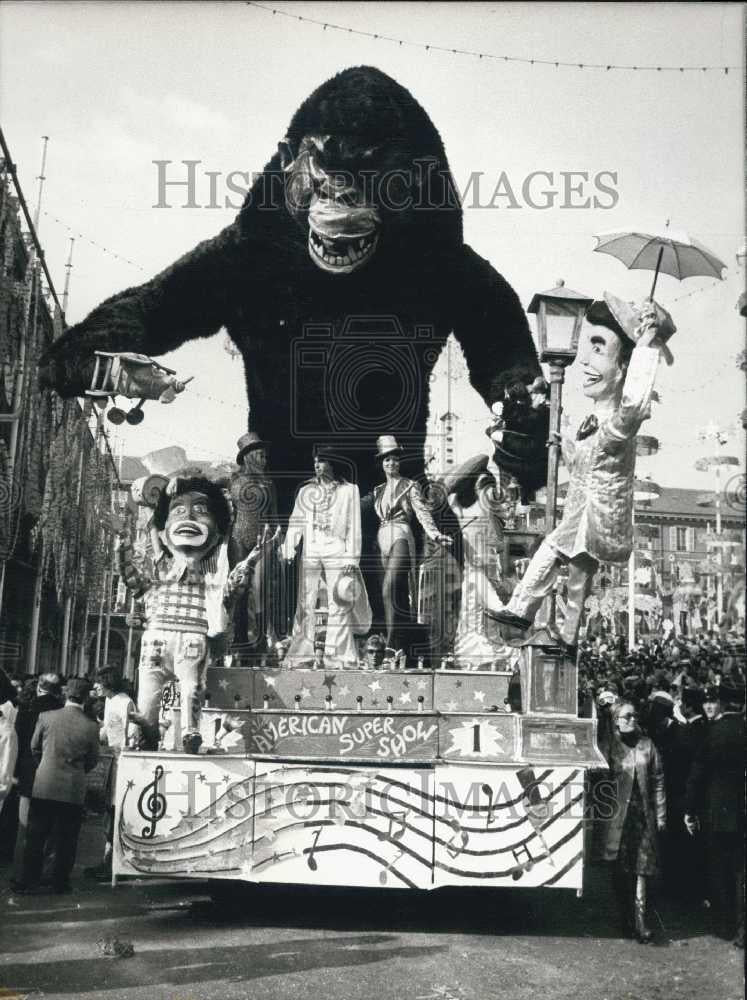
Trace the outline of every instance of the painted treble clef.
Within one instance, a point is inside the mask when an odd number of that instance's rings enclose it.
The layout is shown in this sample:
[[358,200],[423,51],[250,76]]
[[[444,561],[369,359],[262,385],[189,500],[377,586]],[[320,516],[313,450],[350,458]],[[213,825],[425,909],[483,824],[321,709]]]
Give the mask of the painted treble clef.
[[139,797],[137,806],[139,814],[150,824],[142,828],[141,836],[149,839],[154,837],[157,822],[165,816],[166,806],[166,797],[158,789],[159,782],[164,774],[164,768],[159,764],[154,770],[154,780],[144,787]]

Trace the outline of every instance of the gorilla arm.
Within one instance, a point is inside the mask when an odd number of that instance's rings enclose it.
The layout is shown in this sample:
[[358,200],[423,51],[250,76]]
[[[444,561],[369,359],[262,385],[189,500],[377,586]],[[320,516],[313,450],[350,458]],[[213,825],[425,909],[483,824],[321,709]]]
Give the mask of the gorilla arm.
[[[132,351],[149,355],[163,354],[196,337],[207,337],[217,332],[229,319],[229,303],[236,300],[235,289],[240,277],[240,239],[238,226],[234,223],[215,237],[200,244],[145,284],[122,291],[97,306],[86,319],[70,328],[44,353],[39,363],[40,385],[44,388],[53,388],[63,397],[82,395],[90,386],[96,351]],[[243,282],[248,281],[251,271],[247,263]]]
[[[514,290],[494,268],[465,244],[453,276],[452,329],[465,354],[472,384],[489,406],[503,399],[505,387],[518,380],[529,385],[541,371],[525,313]],[[510,449],[506,444],[496,459],[497,464],[516,477],[522,486],[531,490],[544,484],[546,477],[546,446],[549,424],[549,411],[545,408],[539,419],[534,422],[528,453],[510,458]],[[525,428],[513,428],[508,422],[505,429],[525,432]]]

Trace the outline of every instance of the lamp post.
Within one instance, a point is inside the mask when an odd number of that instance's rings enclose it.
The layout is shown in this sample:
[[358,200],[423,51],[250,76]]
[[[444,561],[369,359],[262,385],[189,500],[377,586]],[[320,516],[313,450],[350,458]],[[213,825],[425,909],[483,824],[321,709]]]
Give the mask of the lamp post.
[[[649,478],[649,477],[634,480],[633,537],[633,545],[628,564],[628,652],[634,648],[636,643],[635,638],[635,504],[649,505],[661,496],[661,488]],[[636,451],[638,455],[647,456],[655,454],[658,450],[658,440],[652,437],[641,435],[636,439]]]
[[[739,466],[739,460],[734,456],[724,455],[719,452],[719,448],[727,444],[730,436],[728,432],[718,427],[715,422],[711,422],[706,427],[699,429],[698,436],[701,441],[714,443],[714,451],[712,455],[701,458],[696,461],[695,465],[696,471],[715,471],[715,488],[714,492],[715,506],[715,523],[716,535],[719,540],[722,532],[721,517],[721,496],[722,492],[721,477],[721,468],[725,466]],[[716,625],[720,624],[723,611],[723,566],[716,575]]]
[[534,295],[528,308],[528,312],[535,315],[540,361],[549,365],[550,399],[550,440],[548,450],[548,466],[545,527],[546,535],[555,527],[557,518],[557,480],[560,450],[557,437],[560,433],[562,406],[562,391],[565,375],[565,368],[573,362],[576,356],[581,328],[586,311],[594,299],[590,297],[566,288],[563,280],[559,280],[555,288]]

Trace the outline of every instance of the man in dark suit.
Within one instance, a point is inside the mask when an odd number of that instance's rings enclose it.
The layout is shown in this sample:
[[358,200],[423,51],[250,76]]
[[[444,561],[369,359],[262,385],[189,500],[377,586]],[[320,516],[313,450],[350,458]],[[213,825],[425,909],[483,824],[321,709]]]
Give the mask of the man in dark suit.
[[86,773],[93,768],[98,758],[98,725],[84,714],[83,706],[90,689],[87,681],[75,678],[67,682],[65,707],[61,710],[41,713],[31,741],[31,751],[42,757],[34,779],[29,815],[27,842],[21,879],[11,884],[16,893],[32,890],[38,886],[41,874],[45,841],[51,836],[56,852],[53,874],[53,892],[62,893],[70,890],[70,875],[74,864],[82,819],[86,784]]
[[684,825],[686,787],[692,764],[706,736],[707,726],[702,711],[704,696],[703,688],[686,687],[682,690],[680,711],[683,721],[676,726],[670,752],[665,760],[665,773],[667,785],[667,813],[668,849],[663,858],[665,882],[670,895],[679,897],[700,905],[707,896],[705,881],[705,860],[702,834],[689,835]]
[[[18,825],[13,860],[15,873],[20,877],[26,845],[30,804],[35,774],[39,761],[31,751],[31,742],[40,713],[62,709],[64,700],[59,675],[52,673],[45,673],[38,678],[35,697],[27,703],[21,705],[16,719],[16,730],[18,738],[18,755],[15,773],[19,798],[18,811]],[[53,859],[53,854],[50,850],[48,858]]]
[[721,687],[719,692],[724,714],[708,726],[705,739],[694,760],[687,783],[685,802],[685,827],[693,836],[701,823],[705,834],[706,858],[710,889],[710,898],[719,931],[728,937],[735,933],[734,944],[744,948],[744,883],[745,783],[745,720],[743,712],[745,689]]

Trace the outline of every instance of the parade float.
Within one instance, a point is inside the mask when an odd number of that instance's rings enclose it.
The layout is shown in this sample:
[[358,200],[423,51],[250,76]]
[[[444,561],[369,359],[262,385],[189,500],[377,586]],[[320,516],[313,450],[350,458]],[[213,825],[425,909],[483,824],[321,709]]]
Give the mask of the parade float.
[[[197,756],[171,751],[122,753],[118,767],[113,876],[201,878],[331,885],[437,888],[450,885],[583,887],[586,769],[605,766],[595,742],[595,720],[578,718],[576,664],[551,644],[524,647],[520,666],[522,710],[512,712],[508,686],[515,676],[510,670],[396,669],[289,669],[280,667],[212,667],[207,670],[201,726],[204,750]],[[168,745],[179,746],[179,708],[169,708]]]
[[[212,659],[183,710],[167,687],[163,741],[118,758],[113,876],[170,877],[325,885],[435,888],[451,885],[583,888],[587,770],[606,766],[596,744],[595,719],[578,717],[575,639],[588,588],[599,563],[627,558],[631,541],[635,436],[648,411],[659,352],[672,362],[664,334],[653,349],[654,328],[675,332],[669,316],[652,302],[658,271],[674,274],[672,238],[643,237],[653,262],[627,264],[656,269],[649,302],[641,309],[607,294],[595,303],[596,340],[604,343],[611,397],[578,431],[564,520],[556,527],[562,374],[577,352],[581,323],[593,299],[559,286],[534,297],[540,358],[520,302],[508,282],[463,242],[461,206],[440,137],[425,111],[405,88],[373,67],[357,67],[328,80],[304,101],[233,223],[145,284],[114,295],[57,340],[40,361],[41,384],[69,398],[88,390],[103,399],[118,393],[141,401],[126,418],[137,424],[144,398],[170,399],[185,386],[150,357],[225,328],[244,361],[250,411],[238,463],[261,442],[272,442],[279,469],[269,491],[265,466],[248,461],[230,490],[239,523],[256,516],[255,500],[280,520],[286,575],[250,569],[254,613],[243,616],[246,637],[230,666]],[[490,568],[470,551],[474,540],[462,503],[443,502],[430,523],[414,491],[401,510],[406,521],[414,510],[432,546],[419,568],[418,641],[382,660],[373,645],[363,664],[347,654],[330,656],[330,631],[342,634],[341,607],[371,623],[372,579],[363,553],[339,533],[340,548],[315,551],[306,571],[290,525],[307,490],[315,528],[334,532],[338,499],[348,518],[387,517],[376,482],[384,452],[372,442],[396,435],[410,464],[407,491],[423,483],[429,376],[450,333],[463,349],[471,382],[491,411],[500,406],[500,427],[490,431],[497,488],[511,482],[524,500],[547,480],[546,540],[523,560],[526,569],[507,607],[496,599]],[[296,614],[287,660],[258,645],[256,622],[276,624],[263,605],[262,589],[290,576],[294,557],[299,591]],[[161,656],[182,656],[183,648],[169,633],[143,648],[139,671],[161,671]],[[348,465],[337,481],[308,481],[311,441],[315,457]],[[634,404],[621,398],[625,365],[619,337],[639,370]],[[455,626],[461,612],[502,626],[491,640]],[[555,561],[567,565],[565,615],[556,616]],[[162,578],[191,587],[208,577],[196,563]],[[602,241],[596,249],[624,258],[632,233]],[[598,489],[598,465],[607,463],[615,481],[615,498]],[[326,598],[328,612],[322,650],[318,654],[313,626]],[[236,574],[252,533],[222,562]],[[191,655],[202,664],[210,631],[206,622]],[[374,627],[391,633],[392,609],[383,593],[385,622],[373,613]],[[403,584],[415,559],[392,559]],[[541,374],[540,361],[549,365],[550,406]],[[593,521],[589,537],[563,536]],[[397,540],[410,547],[414,523]],[[602,373],[584,382],[601,390]],[[307,634],[296,634],[302,610]],[[205,704],[196,712],[195,689]]]

